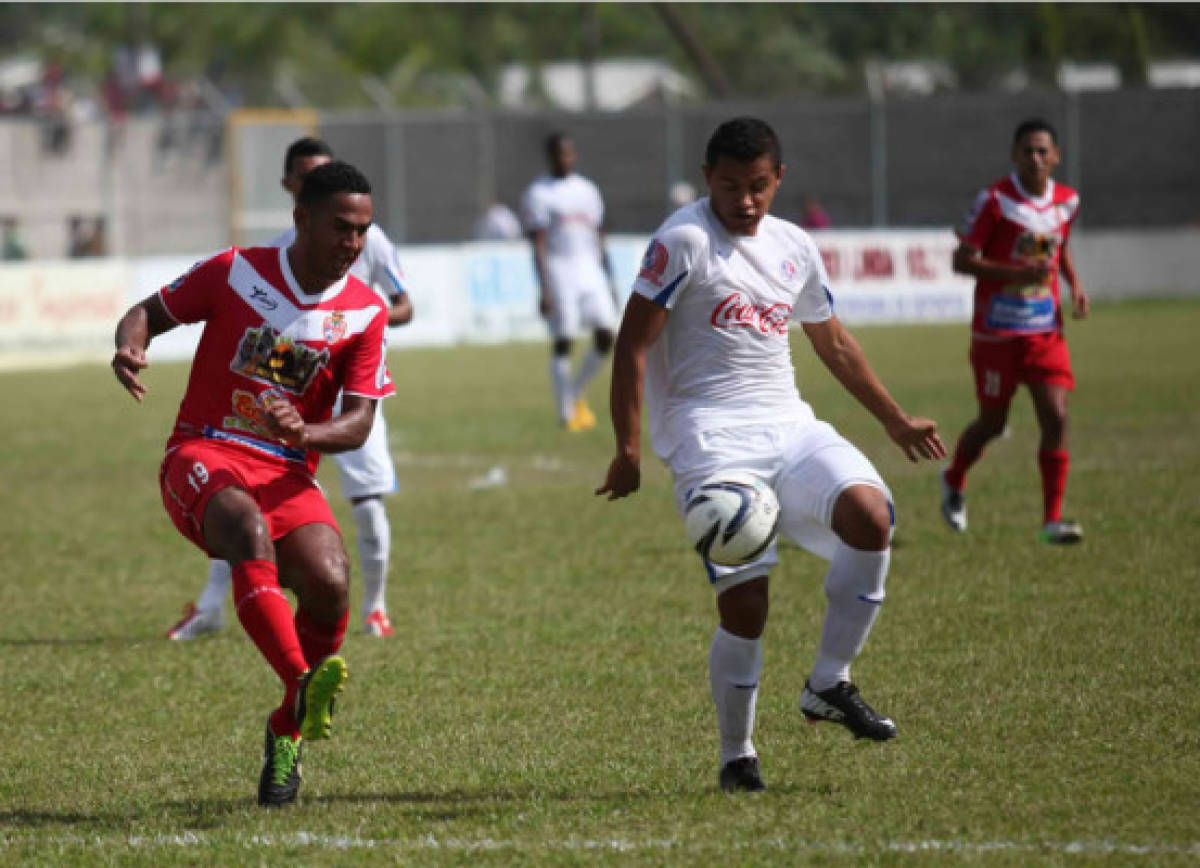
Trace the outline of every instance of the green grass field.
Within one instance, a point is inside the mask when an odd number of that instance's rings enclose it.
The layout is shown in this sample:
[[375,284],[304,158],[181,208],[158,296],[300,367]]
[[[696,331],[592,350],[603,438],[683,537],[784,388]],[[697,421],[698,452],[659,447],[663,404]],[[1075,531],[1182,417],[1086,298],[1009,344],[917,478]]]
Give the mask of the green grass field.
[[[1200,567],[1200,352],[1200,302],[1108,304],[1069,330],[1079,387],[1072,401],[1072,471],[1066,511],[1085,525],[1086,542],[1066,550],[1036,544],[1040,513],[1035,424],[1026,395],[1018,396],[1008,439],[997,441],[970,478],[971,533],[954,537],[939,523],[935,467],[909,465],[865,412],[840,391],[797,336],[795,357],[803,395],[874,460],[896,494],[899,522],[887,604],[854,674],[871,702],[897,719],[901,737],[886,745],[855,743],[842,728],[806,726],[795,705],[813,655],[823,606],[821,561],[790,547],[775,575],[756,737],[770,793],[731,799],[716,791],[716,737],[705,663],[714,620],[711,593],[673,511],[666,472],[650,459],[642,493],[615,505],[592,496],[612,451],[609,430],[567,436],[553,427],[543,345],[393,353],[398,396],[385,404],[403,489],[389,504],[395,539],[389,601],[398,636],[383,643],[352,632],[344,648],[351,672],[332,741],[308,746],[301,805],[274,813],[254,805],[264,715],[278,700],[277,681],[235,621],[216,637],[174,645],[162,635],[205,581],[204,558],[174,531],[160,505],[156,471],[187,368],[163,363],[148,371],[149,401],[139,407],[120,390],[105,365],[0,375],[3,406],[0,640],[5,729],[0,745],[0,864],[139,864],[578,863],[725,864],[978,862],[992,864],[1180,864],[1200,859]],[[937,418],[951,444],[973,411],[963,326],[858,329],[859,339],[895,394],[910,411]],[[470,482],[502,465],[507,485],[473,489]],[[595,384],[593,405],[606,408],[605,383]],[[343,527],[353,528],[343,501],[334,499]]]

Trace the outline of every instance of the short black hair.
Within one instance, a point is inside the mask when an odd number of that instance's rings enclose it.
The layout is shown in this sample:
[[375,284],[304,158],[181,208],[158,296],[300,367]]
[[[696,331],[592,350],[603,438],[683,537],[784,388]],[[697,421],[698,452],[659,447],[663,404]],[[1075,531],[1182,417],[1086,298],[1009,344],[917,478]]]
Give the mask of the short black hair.
[[296,159],[317,156],[328,156],[332,159],[333,153],[330,147],[322,140],[312,137],[302,137],[291,144],[285,153],[284,166],[284,175],[287,176],[291,171],[293,163]]
[[1055,128],[1048,122],[1041,118],[1031,118],[1023,121],[1016,128],[1013,138],[1013,143],[1014,147],[1022,138],[1031,133],[1044,132],[1049,134],[1054,144],[1058,145],[1058,137]]
[[774,168],[778,170],[782,164],[782,149],[776,133],[765,121],[755,117],[741,116],[726,121],[719,125],[708,141],[705,152],[705,165],[713,167],[723,155],[742,163],[752,162],[765,155],[770,157]]
[[548,156],[554,156],[561,143],[571,139],[570,135],[562,131],[555,131],[546,136],[543,143],[545,152]]
[[346,162],[335,160],[317,167],[305,174],[297,200],[298,204],[309,207],[320,204],[334,195],[340,193],[371,194],[371,187],[369,181],[358,169]]

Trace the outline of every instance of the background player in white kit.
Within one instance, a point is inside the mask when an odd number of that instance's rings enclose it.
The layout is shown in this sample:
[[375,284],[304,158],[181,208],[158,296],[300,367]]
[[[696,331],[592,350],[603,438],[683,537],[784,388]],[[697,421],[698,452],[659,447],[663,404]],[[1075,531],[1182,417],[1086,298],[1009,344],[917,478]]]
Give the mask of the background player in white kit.
[[[824,582],[828,605],[815,665],[801,692],[800,709],[808,719],[840,722],[856,736],[885,741],[897,733],[893,721],[873,711],[850,681],[850,664],[863,645],[883,601],[894,513],[889,491],[868,459],[829,425],[817,420],[798,392],[788,344],[788,323],[798,320],[822,363],[881,423],[910,460],[941,458],[946,453],[933,421],[907,416],[874,374],[858,344],[837,319],[818,249],[803,229],[767,214],[784,172],[778,138],[765,121],[737,117],[720,125],[707,144],[704,169],[710,196],[679,210],[660,227],[649,247],[624,314],[614,354],[611,407],[617,449],[599,493],[614,499],[633,493],[640,486],[640,418],[645,378],[654,450],[671,468],[680,513],[691,488],[719,470],[749,470],[775,489],[782,508],[781,531],[798,544],[831,562]],[[749,566],[730,568],[704,562],[716,595],[719,620],[709,652],[710,678],[720,734],[720,786],[727,791],[765,789],[751,739],[768,605],[768,571],[779,561],[774,543]]]
[[[533,246],[535,266],[539,287],[539,310],[548,323],[552,341],[550,373],[560,424],[572,432],[594,428],[595,417],[582,396],[587,385],[598,373],[610,351],[618,318],[612,285],[612,271],[605,244],[603,228],[604,208],[600,191],[593,182],[573,171],[578,157],[574,143],[564,133],[548,135],[545,144],[550,174],[536,179],[525,191],[520,207],[522,223]],[[573,376],[571,369],[572,341],[584,327],[592,329],[594,341]]]
[[[390,555],[391,530],[382,497],[396,491],[396,473],[389,453],[386,422],[381,408],[377,406],[374,424],[367,440],[361,448],[332,456],[338,469],[343,496],[350,501],[356,529],[364,586],[363,612],[365,633],[382,638],[394,633],[386,608],[386,581]],[[388,326],[408,324],[412,317],[412,307],[394,245],[382,229],[372,222],[362,252],[350,270],[352,274],[373,288],[388,303]],[[229,564],[220,560],[211,560],[208,584],[196,602],[187,604],[182,619],[167,632],[169,640],[186,640],[220,629],[224,620],[224,602],[230,592],[232,580]],[[282,185],[296,200],[306,173],[334,159],[330,147],[319,139],[304,137],[292,143],[286,152]],[[266,246],[289,247],[296,238],[294,226]]]

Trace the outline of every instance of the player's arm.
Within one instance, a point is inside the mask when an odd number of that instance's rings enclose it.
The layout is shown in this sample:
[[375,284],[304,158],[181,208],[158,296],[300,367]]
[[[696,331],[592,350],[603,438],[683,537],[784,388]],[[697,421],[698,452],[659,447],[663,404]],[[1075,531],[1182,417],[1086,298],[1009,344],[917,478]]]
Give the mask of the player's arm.
[[374,418],[377,399],[343,393],[342,400],[342,413],[325,422],[308,423],[303,420],[295,406],[289,401],[282,399],[271,402],[267,407],[266,420],[272,434],[295,448],[307,451],[311,450],[329,454],[350,451],[362,446],[369,435]]
[[138,373],[148,367],[149,363],[146,357],[146,350],[154,337],[176,327],[177,323],[166,310],[159,296],[156,292],[129,309],[118,323],[114,337],[116,348],[111,364],[115,375],[121,384],[139,403],[147,392],[146,387],[140,381]]
[[1012,263],[985,258],[980,250],[961,239],[952,259],[953,270],[957,273],[968,275],[981,280],[1009,283],[1043,283],[1049,274],[1049,267],[1046,262]]
[[1072,250],[1068,243],[1064,242],[1061,254],[1060,270],[1069,288],[1072,301],[1074,319],[1084,319],[1090,311],[1090,299],[1079,283]]
[[408,292],[401,292],[390,297],[390,306],[388,312],[388,326],[394,326],[405,325],[411,321],[413,314],[413,308]]
[[539,288],[539,312],[544,317],[550,314],[552,307],[547,261],[548,253],[548,231],[543,228],[530,230],[527,234],[532,246],[534,261],[534,266]]
[[920,458],[939,459],[945,456],[946,450],[937,432],[936,421],[909,416],[895,401],[874,372],[858,343],[835,315],[823,321],[802,323],[802,327],[822,362],[842,385],[870,412],[882,423],[889,436],[902,450],[909,459],[915,462]]
[[605,482],[594,492],[598,495],[607,494],[610,501],[634,493],[640,485],[641,414],[646,353],[664,327],[670,311],[635,292],[627,304],[615,344],[611,379],[610,408],[616,443],[616,453],[608,469]]

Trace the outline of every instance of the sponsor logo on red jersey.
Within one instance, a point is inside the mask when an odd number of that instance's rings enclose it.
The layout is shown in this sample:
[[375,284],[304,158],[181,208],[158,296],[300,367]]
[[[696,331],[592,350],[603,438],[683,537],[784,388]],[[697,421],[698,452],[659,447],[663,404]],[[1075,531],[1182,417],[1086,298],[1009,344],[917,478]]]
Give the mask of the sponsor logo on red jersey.
[[662,287],[662,280],[668,264],[669,256],[667,249],[662,243],[655,239],[651,242],[644,255],[638,277],[658,287]]
[[717,305],[711,316],[711,324],[717,328],[748,327],[766,335],[786,335],[793,306],[783,303],[775,303],[759,307],[740,293],[735,291]]
[[317,351],[280,333],[265,323],[261,327],[247,329],[239,344],[237,353],[230,366],[234,372],[257,380],[279,386],[287,391],[298,395],[303,394],[315,377],[328,365],[330,353],[327,347]]

